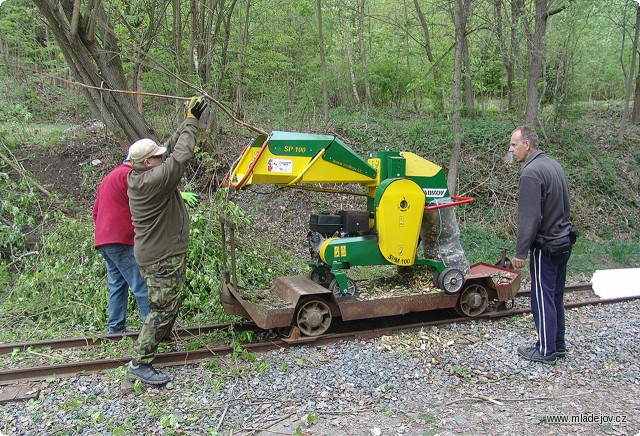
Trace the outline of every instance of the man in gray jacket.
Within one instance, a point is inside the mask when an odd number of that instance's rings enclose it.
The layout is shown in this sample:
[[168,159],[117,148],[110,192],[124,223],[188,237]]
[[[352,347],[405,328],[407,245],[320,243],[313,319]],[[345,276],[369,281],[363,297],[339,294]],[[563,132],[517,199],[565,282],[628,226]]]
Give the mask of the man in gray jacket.
[[525,359],[554,365],[558,358],[566,355],[565,333],[564,294],[567,264],[571,254],[572,242],[570,235],[573,228],[569,219],[570,211],[570,202],[568,185],[564,171],[556,161],[546,156],[538,147],[538,137],[535,131],[527,126],[521,126],[512,133],[509,150],[515,159],[522,164],[519,186],[518,221],[516,252],[512,264],[517,268],[523,268],[528,254],[530,252],[531,296],[531,307],[538,338],[534,346],[518,348],[518,353]]
[[169,381],[168,375],[158,372],[151,364],[159,343],[170,334],[181,304],[181,291],[184,284],[189,236],[189,216],[178,186],[188,163],[193,157],[199,120],[207,105],[203,99],[194,97],[190,101],[185,120],[164,146],[160,146],[150,139],[140,139],[130,146],[129,153],[134,166],[128,177],[128,195],[133,224],[135,229],[134,250],[135,258],[147,283],[150,311],[144,322],[132,355],[133,359],[129,364],[129,376],[151,384],[163,384]]

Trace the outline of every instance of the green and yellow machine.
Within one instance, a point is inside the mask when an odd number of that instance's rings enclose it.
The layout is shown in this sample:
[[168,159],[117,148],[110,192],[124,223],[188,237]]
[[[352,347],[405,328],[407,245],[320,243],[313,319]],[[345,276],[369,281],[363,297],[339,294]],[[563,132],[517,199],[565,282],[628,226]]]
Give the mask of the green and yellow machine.
[[[365,188],[363,194],[367,199],[366,210],[311,215],[308,239],[311,256],[311,280],[330,290],[337,297],[353,296],[356,292],[355,282],[348,278],[346,272],[350,267],[372,265],[396,265],[400,267],[423,265],[430,267],[434,274],[434,282],[447,294],[452,295],[461,292],[469,266],[460,247],[455,216],[443,224],[442,209],[471,202],[472,198],[451,196],[448,190],[444,170],[439,166],[411,152],[381,151],[370,154],[366,161],[336,136],[275,131],[267,136],[259,136],[244,149],[225,182],[231,189],[240,189],[257,184],[269,184],[292,187],[333,184],[357,184]],[[443,232],[448,234],[447,250],[439,250]]]
[[[275,131],[257,138],[244,149],[225,180],[225,185],[235,190],[258,184],[267,184],[342,193],[326,187],[338,184],[360,184],[357,194],[366,197],[366,210],[346,210],[310,215],[308,236],[310,276],[279,276],[274,278],[273,285],[256,300],[247,289],[238,286],[236,274],[234,225],[222,220],[223,271],[220,292],[220,300],[226,313],[244,317],[263,329],[287,330],[291,341],[312,339],[328,331],[334,318],[350,321],[404,315],[410,313],[452,308],[462,315],[473,317],[482,315],[491,307],[496,311],[509,309],[520,286],[521,273],[511,267],[504,250],[497,264],[476,263],[470,266],[461,247],[454,206],[471,202],[471,198],[450,196],[443,168],[410,152],[378,151],[363,159],[336,136]],[[421,264],[431,270],[434,282],[442,292],[408,292],[402,295],[365,298],[357,294],[356,282],[346,276],[351,266],[396,265],[400,270]],[[227,269],[227,251],[231,257],[231,268]],[[226,249],[229,232],[230,250]]]

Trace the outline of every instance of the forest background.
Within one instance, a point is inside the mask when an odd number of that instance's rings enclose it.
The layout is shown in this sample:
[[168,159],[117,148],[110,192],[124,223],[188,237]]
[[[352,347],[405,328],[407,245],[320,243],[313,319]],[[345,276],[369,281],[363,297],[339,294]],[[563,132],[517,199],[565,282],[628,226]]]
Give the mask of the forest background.
[[[199,192],[205,201],[191,212],[192,230],[181,320],[188,325],[226,320],[217,298],[221,260],[219,216],[223,214],[239,223],[238,268],[244,286],[268,287],[274,275],[306,273],[304,241],[310,212],[335,211],[355,204],[351,196],[302,193],[268,189],[232,194],[220,185],[233,162],[257,130],[285,130],[337,134],[359,154],[384,149],[411,151],[447,168],[450,191],[477,199],[458,211],[463,245],[470,261],[494,262],[503,246],[513,253],[516,218],[518,167],[506,158],[511,130],[524,122],[537,126],[544,150],[564,166],[572,192],[572,221],[583,231],[569,265],[571,281],[588,281],[596,269],[640,266],[639,215],[640,69],[638,51],[640,4],[630,0],[403,0],[147,0],[138,2],[67,0],[5,0],[0,3],[0,332],[2,342],[105,331],[106,279],[103,260],[93,248],[92,204],[100,179],[120,161],[130,142],[142,137],[165,138],[183,117],[183,102],[192,95],[206,95],[212,107],[182,189]],[[132,309],[129,328],[140,326]]]

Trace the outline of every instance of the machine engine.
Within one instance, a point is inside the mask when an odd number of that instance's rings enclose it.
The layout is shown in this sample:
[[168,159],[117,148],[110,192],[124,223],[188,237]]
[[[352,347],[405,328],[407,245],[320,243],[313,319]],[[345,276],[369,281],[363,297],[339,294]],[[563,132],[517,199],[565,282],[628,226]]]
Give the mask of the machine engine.
[[311,258],[313,263],[322,264],[320,257],[321,246],[329,237],[333,239],[360,236],[371,233],[371,218],[368,211],[340,211],[336,214],[330,214],[326,213],[318,214],[312,214],[310,217],[309,232],[307,236]]

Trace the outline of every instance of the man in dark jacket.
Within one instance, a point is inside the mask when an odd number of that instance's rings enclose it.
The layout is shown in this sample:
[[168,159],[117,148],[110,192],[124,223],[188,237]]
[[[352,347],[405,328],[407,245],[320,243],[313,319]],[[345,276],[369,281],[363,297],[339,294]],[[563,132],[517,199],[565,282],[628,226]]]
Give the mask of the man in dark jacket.
[[170,334],[181,304],[181,291],[184,283],[189,235],[189,218],[185,204],[178,187],[179,183],[188,163],[193,157],[199,120],[207,105],[203,99],[193,97],[189,103],[186,119],[166,143],[162,147],[150,139],[141,139],[130,146],[129,153],[133,162],[133,168],[128,177],[128,189],[129,201],[135,232],[134,254],[148,287],[150,311],[143,325],[138,339],[134,346],[133,359],[129,364],[129,375],[150,384],[163,384],[170,380],[167,375],[159,372],[151,365],[160,341]]
[[127,191],[127,177],[132,168],[132,164],[128,156],[123,163],[111,171],[102,181],[98,188],[97,195],[93,210],[93,219],[95,224],[94,239],[95,247],[105,260],[107,269],[108,301],[108,318],[107,325],[109,333],[120,333],[125,331],[129,288],[136,299],[141,319],[143,323],[149,311],[147,287],[140,273],[134,257],[134,229],[132,222]]
[[526,125],[518,128],[512,133],[509,151],[517,161],[523,164],[519,183],[518,226],[516,249],[513,265],[517,268],[524,267],[527,254],[530,253],[531,295],[531,305],[534,322],[538,335],[538,341],[532,347],[519,347],[518,352],[524,359],[555,365],[557,358],[566,355],[565,333],[564,294],[567,265],[571,252],[571,242],[570,202],[568,185],[564,171],[556,161],[546,156],[538,147],[538,137],[535,131]]

